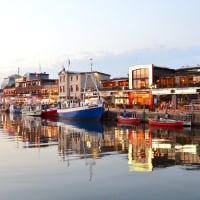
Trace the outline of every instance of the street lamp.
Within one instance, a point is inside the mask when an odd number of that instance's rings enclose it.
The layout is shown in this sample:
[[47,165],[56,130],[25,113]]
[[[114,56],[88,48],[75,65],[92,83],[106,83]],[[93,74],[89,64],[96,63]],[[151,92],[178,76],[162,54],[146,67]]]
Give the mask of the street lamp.
[[153,108],[154,103],[153,102],[153,98],[152,89],[158,87],[155,85],[150,85],[149,89],[150,87],[149,96],[149,107],[151,111]]

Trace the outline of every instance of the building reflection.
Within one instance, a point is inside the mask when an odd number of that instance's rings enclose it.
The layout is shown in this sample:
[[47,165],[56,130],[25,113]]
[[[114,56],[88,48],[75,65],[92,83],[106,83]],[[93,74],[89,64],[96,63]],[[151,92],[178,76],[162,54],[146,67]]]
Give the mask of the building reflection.
[[28,117],[17,115],[9,115],[1,113],[1,129],[3,134],[8,134],[12,140],[17,141],[17,148],[36,148],[47,147],[53,145],[57,145],[58,149],[58,155],[62,162],[67,162],[69,167],[72,160],[83,159],[90,172],[90,181],[92,176],[92,169],[95,164],[96,166],[96,159],[100,159],[113,153],[122,154],[126,155],[128,167],[130,171],[151,171],[160,168],[176,165],[180,165],[185,169],[194,170],[200,168],[200,133],[199,128],[179,129],[172,129],[153,127],[148,127],[148,125],[130,126],[118,126],[115,124],[95,122],[86,122],[63,120],[55,121],[34,117]]
[[[88,158],[96,159],[98,155],[101,151],[101,142],[103,138],[103,128],[101,123],[91,122],[80,122],[65,120],[61,121],[57,121],[58,132],[58,146],[59,154],[61,157],[63,162],[64,161],[68,161],[68,165],[70,165],[69,160],[75,159],[79,159]],[[95,164],[94,160],[92,163]]]
[[127,150],[129,170],[132,171],[144,171],[148,172],[157,169],[175,165],[179,165],[184,166],[184,169],[200,169],[200,133],[198,129],[184,128],[186,129],[174,129],[154,127],[141,127],[129,127],[123,128],[116,130],[115,135],[115,140],[117,144],[117,148],[121,146],[121,150],[125,152]]
[[3,113],[2,115],[1,113],[1,118],[2,128],[4,132],[10,134],[8,135],[13,136],[12,139],[14,139],[18,142],[22,142],[18,145],[22,145],[22,147],[27,148],[43,147],[53,145],[57,145],[57,127],[56,122],[48,121],[50,120],[39,118],[41,117],[23,116],[19,115],[7,114]]
[[152,162],[152,134],[147,131],[149,130],[144,130],[141,129],[137,130],[130,131],[130,129],[128,135],[129,140],[128,157],[128,161],[130,168],[131,171],[152,171],[153,167]]

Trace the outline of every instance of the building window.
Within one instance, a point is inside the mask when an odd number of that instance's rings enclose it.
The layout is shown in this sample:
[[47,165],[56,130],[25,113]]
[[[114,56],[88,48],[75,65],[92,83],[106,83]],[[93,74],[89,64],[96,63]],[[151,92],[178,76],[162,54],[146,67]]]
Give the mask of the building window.
[[77,84],[76,87],[76,91],[79,91],[79,88]]
[[149,70],[146,68],[140,68],[142,69],[137,69],[132,71],[132,78],[133,88],[139,89],[142,88],[148,88],[149,86],[148,87],[149,77]]

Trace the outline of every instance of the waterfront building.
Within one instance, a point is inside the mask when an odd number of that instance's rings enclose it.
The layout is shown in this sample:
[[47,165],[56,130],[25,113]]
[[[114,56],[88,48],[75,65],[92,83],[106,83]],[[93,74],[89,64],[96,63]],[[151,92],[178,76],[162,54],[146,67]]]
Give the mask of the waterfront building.
[[129,68],[129,88],[131,91],[129,94],[129,100],[130,104],[134,104],[147,105],[150,107],[156,107],[162,103],[163,101],[168,102],[175,108],[183,106],[183,105],[191,103],[191,99],[198,99],[200,90],[199,88],[200,84],[200,66],[192,67],[182,67],[178,69],[172,69],[165,67],[161,67],[150,64],[148,65],[134,65]]
[[[143,108],[145,107],[154,109],[161,106],[162,102],[170,103],[173,109],[181,108],[185,105],[191,104],[195,100],[199,98],[200,86],[200,67],[199,65],[192,67],[183,67],[176,69],[163,66],[157,66],[153,64],[148,64],[144,65],[134,65],[130,67],[129,66],[128,77],[110,78],[111,75],[97,71],[81,72],[68,71],[63,68],[58,74],[58,79],[49,79],[49,73],[27,73],[22,77],[15,75],[10,76],[4,79],[1,85],[2,89],[1,96],[1,102],[9,102],[9,99],[14,99],[18,102],[23,102],[29,98],[42,99],[51,99],[54,101],[59,100],[74,99],[81,100],[85,88],[86,88],[87,96],[95,96],[95,89],[93,81],[95,81],[100,92],[100,96],[104,98],[107,105],[116,107],[137,108],[135,107]],[[91,74],[94,80],[92,81],[91,76],[88,76],[87,85],[85,85],[86,74]]]
[[6,108],[9,103],[11,101],[9,100],[14,98],[16,94],[15,93],[15,80],[21,77],[21,76],[17,74],[14,74],[4,78],[1,84],[0,99],[1,108],[5,106]]
[[44,72],[45,73],[27,73],[21,78],[16,80],[15,87],[15,89],[16,97],[21,98],[30,98],[28,97],[34,98],[39,100],[44,99],[49,99],[49,101],[55,101],[57,100],[58,92],[58,80],[56,79],[50,79],[48,74]]
[[[1,96],[3,102],[8,103],[12,102],[21,103],[23,104],[28,99],[32,99],[36,100],[47,99],[50,101],[56,101],[58,96],[58,80],[56,79],[49,79],[49,74],[45,73],[26,73],[23,77],[19,76],[15,78],[13,82],[12,80],[12,85],[10,84],[6,86],[4,86],[2,97]],[[5,85],[7,79],[6,78],[2,84],[3,85]]]
[[128,93],[129,89],[128,84],[128,77],[121,77],[117,78],[114,78],[106,80],[101,81],[102,85],[102,87],[100,91],[101,96],[105,99],[107,106],[116,107],[122,107],[126,106],[127,107],[129,106],[128,97]]
[[[90,96],[94,96],[98,94],[95,94],[96,89],[94,83],[95,82],[99,90],[100,88],[101,90],[102,86],[101,82],[110,78],[110,75],[108,74],[96,71],[86,72],[80,72],[68,71],[64,68],[59,72],[58,76],[59,76],[58,80],[59,95],[59,99],[62,100],[76,99],[78,100],[82,99],[82,97],[85,87],[86,93],[86,95]],[[87,76],[87,74],[92,74],[92,76]],[[86,80],[87,77],[87,82]]]
[[168,67],[162,66],[157,66],[153,64],[148,64],[144,65],[132,65],[129,69],[128,77],[118,78],[111,79],[102,81],[101,95],[107,100],[106,102],[111,106],[115,107],[138,108],[148,108],[153,109],[162,107],[162,105],[166,104],[170,107],[175,109],[177,108],[181,108],[185,105],[191,104],[194,100],[199,98],[200,86],[200,66],[192,67],[182,67],[177,69],[173,69]]

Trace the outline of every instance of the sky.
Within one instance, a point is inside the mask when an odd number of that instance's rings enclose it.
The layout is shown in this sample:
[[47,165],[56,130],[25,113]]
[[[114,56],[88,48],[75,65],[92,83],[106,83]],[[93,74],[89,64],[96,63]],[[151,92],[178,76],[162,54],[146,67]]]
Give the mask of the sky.
[[[100,0],[0,0],[0,81],[12,74],[18,74],[23,75],[28,72],[45,72],[50,74],[50,78],[58,78],[58,74],[64,66],[66,70],[85,72],[91,70],[91,60],[92,62],[92,70],[110,74],[112,78],[127,76],[129,67],[136,64],[154,64],[158,66],[163,66],[171,68],[179,68],[183,66],[195,66],[200,63],[200,35],[199,16],[200,0]],[[70,60],[70,66],[68,66],[68,60]]]

